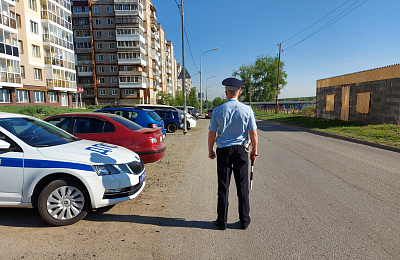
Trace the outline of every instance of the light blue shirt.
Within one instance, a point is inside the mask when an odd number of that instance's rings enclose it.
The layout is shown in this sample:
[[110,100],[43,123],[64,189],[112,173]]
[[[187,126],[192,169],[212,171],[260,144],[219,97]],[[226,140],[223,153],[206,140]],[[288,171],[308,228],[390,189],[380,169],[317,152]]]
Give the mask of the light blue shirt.
[[217,132],[216,143],[218,148],[236,145],[242,145],[247,138],[248,140],[248,131],[257,129],[254,113],[251,107],[239,102],[236,98],[229,99],[223,104],[217,107],[213,110],[211,119],[210,124],[208,129],[211,131]]

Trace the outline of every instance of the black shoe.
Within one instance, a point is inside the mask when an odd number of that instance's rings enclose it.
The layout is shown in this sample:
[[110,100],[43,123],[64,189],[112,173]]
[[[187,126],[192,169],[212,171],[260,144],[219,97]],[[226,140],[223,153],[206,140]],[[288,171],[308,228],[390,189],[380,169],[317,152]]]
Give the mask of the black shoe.
[[226,228],[226,226],[221,224],[220,225],[218,221],[214,221],[214,224],[221,230],[225,230]]
[[241,229],[245,230],[246,229],[247,229],[250,223],[241,223]]

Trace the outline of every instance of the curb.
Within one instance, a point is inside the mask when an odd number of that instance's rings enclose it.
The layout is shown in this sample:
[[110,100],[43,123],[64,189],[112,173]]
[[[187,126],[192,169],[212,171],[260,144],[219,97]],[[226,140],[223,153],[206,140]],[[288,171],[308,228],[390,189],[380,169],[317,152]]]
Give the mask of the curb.
[[334,138],[351,142],[366,145],[373,147],[387,150],[400,153],[400,148],[395,147],[367,141],[354,138],[334,134],[320,131],[301,127],[283,123],[271,121],[269,120],[263,120],[261,121],[266,121],[271,123],[274,124],[296,129],[315,134],[323,136],[328,137]]

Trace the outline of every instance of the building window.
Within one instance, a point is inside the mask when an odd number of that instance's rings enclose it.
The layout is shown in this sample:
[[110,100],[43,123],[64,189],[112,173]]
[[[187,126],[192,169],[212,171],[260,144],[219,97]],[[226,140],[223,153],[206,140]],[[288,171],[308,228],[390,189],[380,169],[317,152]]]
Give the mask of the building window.
[[98,14],[99,12],[100,14],[100,8],[98,7],[94,7],[94,13]]
[[36,11],[36,0],[28,0],[28,4],[29,8],[35,11]]
[[94,90],[92,89],[87,89],[86,91],[86,95],[89,96],[93,96],[94,94]]
[[19,53],[22,54],[24,53],[23,48],[23,42],[20,40],[18,40],[18,43]]
[[115,47],[115,43],[113,42],[109,44],[109,49],[114,49]]
[[112,78],[111,79],[111,83],[113,84],[117,84],[117,79],[118,78],[114,77]]
[[108,33],[108,37],[114,37],[114,31],[109,31]]
[[34,68],[34,79],[37,80],[42,80],[42,70],[40,69]]
[[62,93],[60,94],[61,96],[61,105],[64,106],[68,106],[69,104],[68,98],[68,94],[66,93]]
[[44,103],[45,99],[44,96],[44,92],[42,91],[34,91],[34,102],[37,103]]
[[10,94],[9,90],[5,89],[0,89],[0,103],[10,103]]
[[100,89],[99,91],[99,95],[104,96],[106,95],[106,90],[104,89]]
[[107,7],[107,13],[112,13],[113,11],[112,7]]
[[132,89],[125,89],[125,94],[126,96],[133,95],[134,94],[134,90]]
[[21,28],[21,16],[18,14],[16,14],[16,24],[17,28]]
[[50,103],[58,103],[58,93],[56,92],[48,92],[49,100]]
[[101,77],[99,78],[98,79],[98,83],[100,84],[104,84],[105,82],[105,78]]
[[38,23],[31,21],[30,22],[30,32],[38,35],[39,34]]
[[331,94],[326,96],[326,111],[335,111],[335,105],[334,107],[335,99],[335,94]]
[[98,55],[98,61],[103,61],[104,60],[104,56],[101,54],[102,55]]
[[99,19],[95,19],[95,25],[101,25],[101,20]]
[[29,92],[26,90],[16,90],[16,99],[17,103],[29,103]]
[[113,25],[113,19],[108,19],[108,25]]
[[96,36],[97,38],[101,38],[101,34],[102,36],[101,31],[96,31]]
[[357,113],[362,114],[368,114],[370,109],[371,92],[363,92],[361,93],[357,93],[357,100],[356,109]]
[[20,70],[21,76],[24,80],[25,78],[25,67],[24,66],[20,66]]
[[115,54],[111,54],[110,57],[110,61],[115,61],[116,59],[116,55]]
[[32,45],[32,56],[35,57],[39,57],[40,59],[40,47],[35,45]]
[[104,72],[104,67],[103,66],[99,66],[98,68],[98,72]]
[[116,66],[111,66],[110,69],[111,72],[116,72]]
[[112,89],[112,95],[114,96],[118,95],[118,90],[116,89]]
[[96,43],[96,49],[102,49],[102,43]]

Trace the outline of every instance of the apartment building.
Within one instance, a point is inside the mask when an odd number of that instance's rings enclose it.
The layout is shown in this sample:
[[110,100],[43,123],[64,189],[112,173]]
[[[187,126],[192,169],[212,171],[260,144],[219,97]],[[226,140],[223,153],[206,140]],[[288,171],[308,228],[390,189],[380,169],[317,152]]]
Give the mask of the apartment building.
[[150,0],[97,0],[85,1],[73,0],[72,15],[76,57],[77,79],[78,87],[83,88],[82,99],[86,104],[120,104],[157,103],[157,93],[169,91],[173,95],[176,91],[176,84],[169,84],[176,75],[176,61],[174,55],[172,43],[165,41],[165,32],[157,21],[156,9]]
[[[0,49],[0,64],[2,76],[2,81],[0,87],[0,105],[43,105],[57,107],[72,107],[72,96],[77,93],[72,30],[70,4],[70,0],[18,0],[14,1],[8,0],[2,0],[1,38]],[[1,45],[3,45],[5,52],[1,54]]]

